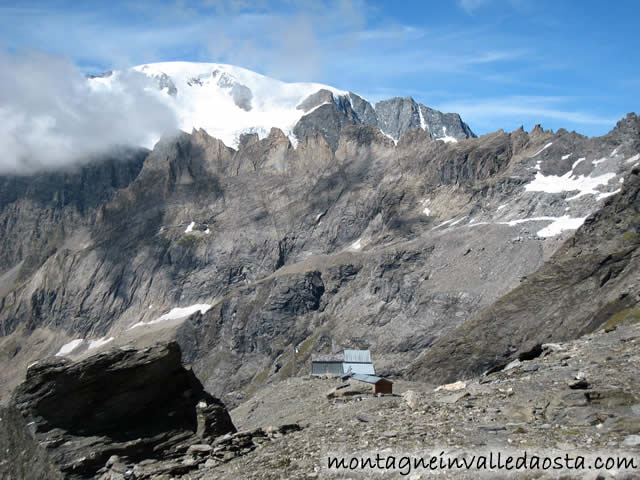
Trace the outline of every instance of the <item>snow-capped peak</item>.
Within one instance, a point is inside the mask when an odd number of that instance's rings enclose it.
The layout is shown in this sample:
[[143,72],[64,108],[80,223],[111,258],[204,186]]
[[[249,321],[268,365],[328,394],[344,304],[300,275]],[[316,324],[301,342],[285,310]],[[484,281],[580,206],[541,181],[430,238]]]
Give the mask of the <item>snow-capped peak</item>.
[[[161,99],[176,111],[180,129],[189,132],[194,128],[202,128],[229,146],[236,147],[241,134],[248,132],[257,133],[263,139],[273,127],[279,128],[295,142],[292,130],[300,118],[307,113],[296,107],[309,96],[324,88],[337,97],[348,93],[326,85],[315,83],[286,83],[237,66],[214,63],[174,62],[144,64],[132,68],[152,78],[161,92]],[[108,78],[97,78],[88,80],[109,88],[117,88],[119,71]]]

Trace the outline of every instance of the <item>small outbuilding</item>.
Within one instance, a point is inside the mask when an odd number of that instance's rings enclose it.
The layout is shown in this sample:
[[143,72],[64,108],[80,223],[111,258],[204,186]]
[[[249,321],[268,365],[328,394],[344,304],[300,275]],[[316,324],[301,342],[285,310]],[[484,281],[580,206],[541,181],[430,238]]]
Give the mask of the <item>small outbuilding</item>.
[[358,382],[367,384],[371,386],[374,394],[391,394],[393,382],[384,378],[379,377],[371,375],[355,374],[351,376],[352,382]]

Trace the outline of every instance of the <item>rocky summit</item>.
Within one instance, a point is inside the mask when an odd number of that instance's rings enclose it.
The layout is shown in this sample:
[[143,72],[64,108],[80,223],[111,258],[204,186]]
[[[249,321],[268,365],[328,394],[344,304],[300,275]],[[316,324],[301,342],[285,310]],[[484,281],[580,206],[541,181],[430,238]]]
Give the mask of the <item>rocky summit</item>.
[[[272,452],[274,476],[322,475],[311,468],[330,435],[368,449],[374,440],[349,436],[363,429],[388,441],[436,429],[438,443],[460,442],[465,422],[487,426],[465,446],[479,445],[510,430],[511,417],[491,420],[492,409],[515,408],[507,390],[512,387],[522,407],[530,407],[520,425],[539,447],[567,422],[542,400],[567,385],[564,368],[573,363],[548,345],[574,345],[622,376],[607,383],[602,369],[572,379],[570,407],[593,406],[595,398],[607,398],[606,388],[620,390],[602,411],[581,410],[593,425],[632,422],[636,395],[625,361],[633,357],[633,340],[607,341],[632,330],[639,317],[640,118],[631,112],[606,135],[590,138],[564,130],[499,131],[477,137],[458,115],[439,112],[403,97],[372,104],[352,93],[317,84],[284,84],[235,67],[214,64],[188,65],[178,62],[137,67],[191,128],[164,136],[151,148],[120,148],[60,170],[0,177],[0,395],[6,433],[1,444],[18,454],[1,464],[8,478],[20,478],[33,467],[33,478],[69,477],[142,478],[257,476],[264,460],[259,452]],[[339,386],[333,380],[309,379],[312,357],[338,353],[345,349],[370,350],[377,375],[393,380],[395,393],[413,390],[408,411],[396,395],[341,404],[341,394],[327,401],[326,392]],[[425,386],[462,385],[470,400],[449,398],[448,407],[423,407],[442,404]],[[120,73],[86,79],[95,88],[116,88]],[[420,420],[421,430],[392,420],[408,415]],[[211,124],[210,111],[228,112],[229,122]],[[607,433],[605,446],[634,441]],[[272,399],[279,399],[273,413],[263,409]],[[302,442],[304,454],[295,458],[295,442]],[[305,394],[320,409],[307,410]],[[575,393],[596,386],[586,399]],[[590,351],[596,339],[606,346]]]

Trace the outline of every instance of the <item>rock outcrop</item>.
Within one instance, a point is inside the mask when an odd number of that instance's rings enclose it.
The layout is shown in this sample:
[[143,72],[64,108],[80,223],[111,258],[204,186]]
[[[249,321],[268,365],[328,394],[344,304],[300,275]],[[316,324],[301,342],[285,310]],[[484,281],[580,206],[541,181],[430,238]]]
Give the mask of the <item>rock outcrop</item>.
[[57,358],[40,361],[29,368],[24,382],[16,389],[9,407],[1,411],[0,446],[7,461],[0,463],[0,477],[5,478],[54,479],[59,478],[80,479],[97,477],[115,464],[130,464],[163,462],[166,473],[188,471],[190,466],[173,460],[181,459],[193,445],[211,444],[218,438],[236,431],[225,406],[217,399],[208,394],[192,372],[182,366],[180,347],[174,342],[140,350],[122,347],[98,354],[78,362]]
[[431,138],[452,141],[462,140],[476,137],[468,125],[462,121],[459,115],[454,113],[443,113],[420,104],[410,97],[402,98],[398,97],[378,102],[374,106],[359,96],[351,92],[341,96],[335,95],[324,88],[311,95],[298,105],[298,109],[302,110],[306,113],[296,124],[293,131],[298,140],[303,140],[311,135],[320,134],[325,138],[334,151],[338,148],[338,140],[344,128],[351,125],[362,125],[376,127],[387,136],[397,141],[407,132],[412,129],[420,129],[426,132]]

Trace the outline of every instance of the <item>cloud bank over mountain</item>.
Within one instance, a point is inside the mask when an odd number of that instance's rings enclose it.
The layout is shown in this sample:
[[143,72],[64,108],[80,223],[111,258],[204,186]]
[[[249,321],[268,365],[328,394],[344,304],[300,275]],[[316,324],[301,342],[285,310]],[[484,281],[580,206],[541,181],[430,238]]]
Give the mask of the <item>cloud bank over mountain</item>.
[[81,72],[67,59],[42,53],[33,52],[14,54],[3,51],[0,55],[0,123],[4,126],[0,133],[0,173],[28,173],[38,170],[60,168],[84,161],[94,155],[99,155],[118,145],[142,145],[149,146],[163,134],[177,129],[176,114],[160,100],[160,93],[147,76],[134,71],[124,72],[117,90],[92,87]]

